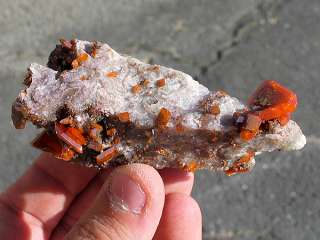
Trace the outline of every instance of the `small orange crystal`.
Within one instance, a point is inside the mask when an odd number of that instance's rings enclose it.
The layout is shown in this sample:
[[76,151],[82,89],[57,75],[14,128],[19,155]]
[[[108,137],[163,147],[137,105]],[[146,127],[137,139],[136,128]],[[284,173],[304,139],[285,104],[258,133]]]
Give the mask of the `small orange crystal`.
[[150,81],[146,79],[142,81],[142,85],[145,87],[147,87]]
[[140,92],[142,89],[140,85],[138,84],[136,85],[134,85],[131,90],[132,92],[132,93],[136,94]]
[[73,69],[74,69],[78,67],[84,62],[88,59],[88,54],[84,53],[83,53],[78,56],[77,57],[77,58],[73,60],[71,64]]
[[224,171],[226,175],[230,176],[239,173],[244,173],[249,171],[250,169],[242,164],[246,164],[250,162],[254,156],[255,155],[254,152],[249,151],[248,153],[243,156],[238,160],[233,163],[232,167],[227,170]]
[[157,80],[156,83],[157,87],[161,87],[165,86],[166,82],[164,78]]
[[117,156],[118,152],[116,148],[113,146],[111,147],[99,154],[96,158],[97,163],[99,164],[103,164],[109,161],[113,158]]
[[130,114],[127,112],[124,112],[117,114],[118,117],[121,122],[126,123],[124,122],[129,122],[130,120]]
[[64,142],[71,146],[76,152],[81,153],[83,152],[82,145],[86,144],[86,141],[82,134],[80,130],[75,128],[69,127],[67,127],[59,123],[55,123],[55,131],[58,137],[59,138]]
[[118,72],[114,71],[109,71],[111,72],[106,73],[106,76],[109,78],[116,78],[118,76]]
[[196,163],[198,162],[192,161],[191,162],[184,166],[183,170],[187,171],[188,172],[195,172],[199,167],[200,166]]
[[71,160],[74,157],[75,153],[75,152],[68,147],[67,146],[63,146],[62,150],[60,155],[54,155],[56,158],[61,159],[67,161]]
[[100,134],[103,129],[104,128],[100,125],[96,123],[94,123],[90,126],[89,135],[91,138],[92,139],[96,141],[99,141],[100,139]]
[[80,64],[88,60],[88,54],[84,53],[80,54],[77,58],[78,63]]
[[239,173],[246,173],[250,170],[246,168],[232,168],[230,169],[224,171],[224,172],[227,176],[231,176],[236,174]]
[[73,69],[77,68],[77,66],[78,68],[80,64],[79,63],[77,60],[78,59],[74,59],[71,64]]
[[111,128],[106,131],[108,137],[109,136],[114,136],[115,135],[117,131],[116,128]]
[[252,131],[258,131],[261,124],[261,122],[262,122],[260,117],[254,114],[249,112],[246,117],[247,118],[243,127],[244,129]]
[[244,129],[242,130],[241,130],[240,134],[240,138],[245,141],[249,141],[249,140],[253,139],[256,134],[257,133],[249,130]]
[[74,126],[75,124],[75,122],[73,118],[71,117],[67,117],[59,121],[61,124],[66,125]]
[[81,77],[80,75],[80,80],[84,81],[87,80],[88,80],[88,76],[84,75],[82,75]]
[[161,108],[156,120],[156,124],[158,128],[162,129],[166,128],[169,121],[170,121],[171,115],[170,111],[165,108]]

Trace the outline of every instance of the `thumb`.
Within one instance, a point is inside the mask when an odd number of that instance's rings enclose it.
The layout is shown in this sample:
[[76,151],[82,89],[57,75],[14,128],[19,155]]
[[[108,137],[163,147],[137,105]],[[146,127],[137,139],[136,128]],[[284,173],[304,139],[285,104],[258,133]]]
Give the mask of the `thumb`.
[[156,170],[149,166],[141,164],[133,164],[116,168],[108,178],[101,190],[92,206],[67,235],[65,239],[70,240],[90,239],[105,240],[133,240],[137,239],[142,240],[148,240],[152,239],[160,220],[163,208],[165,192],[164,191],[164,185],[160,176]]

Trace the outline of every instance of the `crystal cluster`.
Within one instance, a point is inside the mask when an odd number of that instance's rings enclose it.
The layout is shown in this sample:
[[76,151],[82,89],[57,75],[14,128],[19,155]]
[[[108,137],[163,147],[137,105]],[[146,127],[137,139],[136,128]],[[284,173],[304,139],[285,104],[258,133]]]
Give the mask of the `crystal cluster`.
[[162,66],[146,64],[134,58],[117,53],[106,44],[76,40],[61,40],[50,55],[47,67],[35,63],[31,64],[24,82],[26,86],[20,93],[12,107],[12,119],[16,128],[24,128],[26,122],[30,121],[37,126],[46,129],[32,143],[34,147],[53,154],[56,158],[99,168],[136,162],[149,164],[157,168],[172,167],[182,168],[188,171],[204,168],[223,171],[228,175],[249,171],[254,166],[254,155],[260,152],[278,150],[296,150],[302,148],[306,141],[299,127],[290,117],[297,107],[297,98],[295,94],[275,81],[265,81],[250,98],[247,106],[222,91],[211,92],[188,75],[179,71]]

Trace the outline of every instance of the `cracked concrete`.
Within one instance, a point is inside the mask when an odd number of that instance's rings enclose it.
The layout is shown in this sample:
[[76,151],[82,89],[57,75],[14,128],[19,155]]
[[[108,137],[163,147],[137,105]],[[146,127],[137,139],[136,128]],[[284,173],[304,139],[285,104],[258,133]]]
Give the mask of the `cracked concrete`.
[[30,62],[46,63],[49,51],[53,48],[57,40],[62,37],[105,41],[118,50],[148,61],[176,68],[190,74],[211,89],[224,89],[231,94],[239,97],[245,101],[252,90],[263,79],[277,79],[297,92],[300,100],[300,106],[294,117],[302,126],[308,136],[308,145],[303,151],[294,153],[275,153],[259,156],[254,170],[249,174],[229,178],[220,173],[199,172],[193,196],[199,201],[204,217],[203,238],[208,240],[269,239],[317,239],[319,235],[320,203],[317,188],[320,184],[318,155],[320,154],[318,118],[320,114],[318,77],[320,73],[320,33],[319,28],[320,4],[319,0],[309,0],[308,4],[299,0],[200,0],[196,2],[191,0],[128,0],[110,1],[96,0],[89,8],[85,0],[55,1],[44,1],[0,0],[0,56],[2,60],[0,64],[0,160],[2,164],[0,179],[0,190],[4,188],[18,177],[38,153],[27,144],[36,133],[32,127],[22,131],[14,130],[10,124],[10,105],[21,86],[21,82],[26,68]]
[[216,50],[216,55],[213,59],[209,59],[204,65],[200,65],[196,62],[192,63],[200,69],[200,74],[198,77],[199,79],[208,77],[208,69],[213,68],[227,55],[231,53],[236,48],[243,38],[245,38],[250,31],[255,28],[261,23],[274,24],[276,20],[275,14],[283,7],[291,1],[289,0],[286,1],[282,0],[271,0],[267,1],[258,1],[253,9],[242,16],[235,22],[233,28],[229,32],[229,36]]

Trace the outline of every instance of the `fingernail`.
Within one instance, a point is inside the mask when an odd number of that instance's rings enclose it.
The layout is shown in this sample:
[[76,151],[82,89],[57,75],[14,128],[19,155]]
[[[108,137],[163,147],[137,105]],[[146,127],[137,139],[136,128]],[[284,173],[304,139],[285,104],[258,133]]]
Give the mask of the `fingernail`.
[[140,214],[145,205],[146,201],[146,195],[145,193],[138,183],[136,183],[133,179],[126,175],[122,174],[113,175],[111,180],[109,197],[110,199],[111,205],[113,208],[125,211],[130,211],[135,214]]

